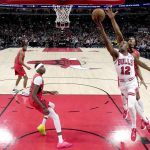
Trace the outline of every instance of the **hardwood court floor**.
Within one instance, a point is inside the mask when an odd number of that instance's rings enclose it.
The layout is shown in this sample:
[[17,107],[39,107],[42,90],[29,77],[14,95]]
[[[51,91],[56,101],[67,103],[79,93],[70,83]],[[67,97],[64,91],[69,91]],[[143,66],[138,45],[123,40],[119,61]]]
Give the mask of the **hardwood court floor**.
[[[47,70],[44,76],[45,82],[45,90],[57,90],[61,94],[57,96],[52,96],[46,95],[45,98],[49,99],[56,104],[56,109],[60,116],[65,139],[73,143],[73,147],[68,149],[73,150],[93,149],[98,150],[116,149],[139,150],[150,149],[150,135],[145,131],[140,131],[139,126],[140,122],[138,117],[138,136],[136,142],[130,142],[130,117],[127,121],[122,119],[122,115],[121,113],[122,109],[120,96],[120,92],[117,86],[117,78],[111,57],[110,57],[108,52],[103,48],[98,48],[89,49],[81,48],[74,51],[54,51],[49,51],[43,52],[44,48],[28,48],[26,55],[25,62],[28,62],[32,69],[27,72],[29,78],[28,87],[30,86],[31,79],[35,72],[34,70],[34,66],[30,61],[42,60],[49,63],[45,65]],[[35,149],[40,150],[56,149],[57,140],[52,121],[48,121],[47,126],[47,136],[45,137],[39,135],[36,130],[37,125],[41,122],[42,115],[31,107],[28,103],[28,99],[20,95],[13,95],[12,90],[14,86],[16,78],[12,69],[14,59],[18,51],[18,48],[10,48],[0,51],[0,64],[1,68],[0,85],[0,135],[2,135],[0,139],[0,149],[29,150]],[[150,113],[149,109],[150,103],[150,95],[149,88],[146,90],[142,85],[140,89],[142,99],[144,103],[146,115],[150,118]],[[150,72],[141,69],[146,82],[149,87],[150,84]],[[140,59],[149,65],[150,65],[150,61],[143,58]],[[22,89],[22,81],[19,86],[19,89]]]

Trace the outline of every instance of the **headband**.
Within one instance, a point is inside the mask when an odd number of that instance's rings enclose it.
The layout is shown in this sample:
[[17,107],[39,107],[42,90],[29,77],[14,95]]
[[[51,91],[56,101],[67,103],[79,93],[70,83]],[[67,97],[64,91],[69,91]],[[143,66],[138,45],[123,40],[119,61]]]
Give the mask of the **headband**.
[[41,63],[37,65],[35,69],[36,71],[42,66],[43,66],[45,65]]

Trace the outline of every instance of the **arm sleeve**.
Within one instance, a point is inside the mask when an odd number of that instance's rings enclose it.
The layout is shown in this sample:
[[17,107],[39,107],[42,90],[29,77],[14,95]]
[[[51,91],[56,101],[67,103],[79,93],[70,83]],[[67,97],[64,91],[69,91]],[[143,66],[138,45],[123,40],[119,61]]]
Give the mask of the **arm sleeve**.
[[37,85],[41,85],[42,83],[42,77],[39,76],[34,79],[34,84]]

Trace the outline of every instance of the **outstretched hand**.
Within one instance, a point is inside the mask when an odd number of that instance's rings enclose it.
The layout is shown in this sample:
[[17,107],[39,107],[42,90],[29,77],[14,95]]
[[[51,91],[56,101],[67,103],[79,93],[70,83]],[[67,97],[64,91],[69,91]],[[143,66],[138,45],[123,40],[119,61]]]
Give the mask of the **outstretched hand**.
[[46,94],[57,95],[59,94],[58,91],[43,91],[43,94]]
[[142,79],[140,82],[140,86],[143,84],[147,90],[147,85],[146,84]]
[[95,22],[96,24],[98,29],[102,29],[103,25],[102,25],[101,21],[97,21]]
[[50,94],[54,95],[58,95],[59,94],[58,91],[50,91]]
[[119,11],[114,12],[113,13],[112,8],[107,8],[105,11],[105,12],[110,19],[114,18],[118,12]]

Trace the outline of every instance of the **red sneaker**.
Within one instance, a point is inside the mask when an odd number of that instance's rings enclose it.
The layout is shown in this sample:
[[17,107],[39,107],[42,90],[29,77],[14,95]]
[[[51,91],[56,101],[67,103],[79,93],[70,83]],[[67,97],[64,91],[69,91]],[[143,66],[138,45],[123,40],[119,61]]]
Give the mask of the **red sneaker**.
[[126,119],[127,119],[128,115],[128,110],[124,110],[123,113],[123,118]]
[[146,129],[146,125],[144,120],[142,118],[141,121],[141,128],[142,130]]
[[[145,129],[145,127],[150,134],[150,126],[149,121],[147,122],[145,122],[142,118],[141,123],[141,129]],[[147,118],[147,120],[148,120],[148,119]]]
[[134,141],[136,140],[136,128],[132,128],[131,135],[131,140]]
[[72,146],[72,143],[69,143],[65,141],[62,142],[64,143],[59,143],[57,144],[57,148],[68,148]]
[[150,133],[150,126],[149,121],[147,124],[145,121],[146,128],[149,133]]

